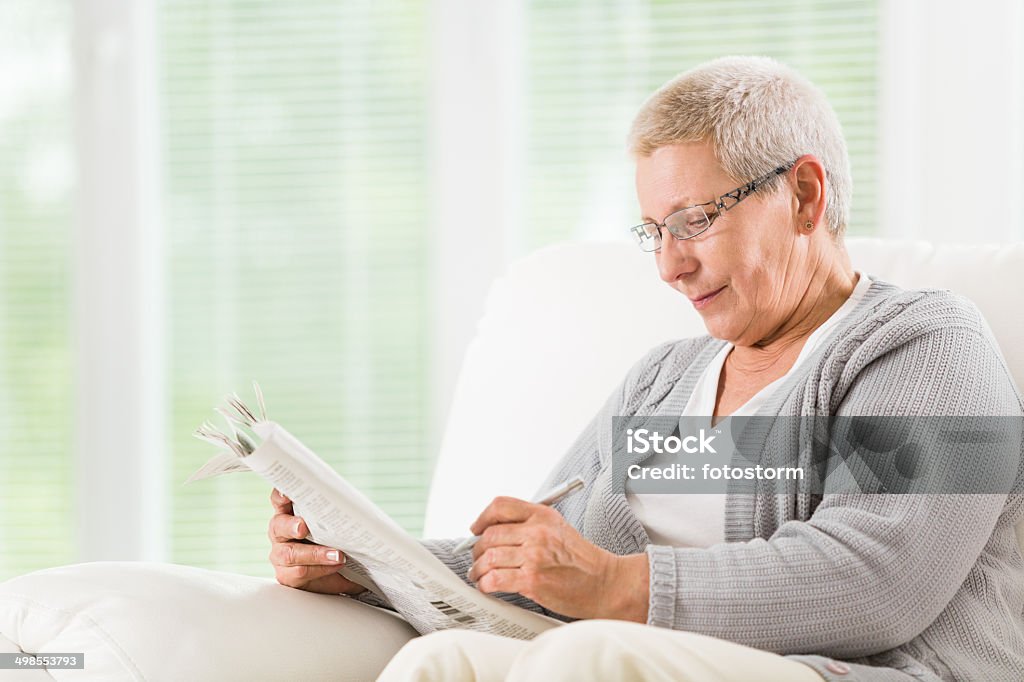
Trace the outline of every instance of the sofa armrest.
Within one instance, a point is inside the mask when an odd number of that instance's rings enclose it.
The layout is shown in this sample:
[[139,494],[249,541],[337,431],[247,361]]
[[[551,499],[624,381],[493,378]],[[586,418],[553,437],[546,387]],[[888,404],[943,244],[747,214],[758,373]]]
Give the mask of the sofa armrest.
[[0,635],[26,653],[84,652],[87,678],[117,680],[209,680],[240,679],[373,680],[395,652],[417,633],[395,614],[342,596],[320,595],[285,587],[272,580],[178,565],[140,562],[93,562],[41,570],[0,583]]

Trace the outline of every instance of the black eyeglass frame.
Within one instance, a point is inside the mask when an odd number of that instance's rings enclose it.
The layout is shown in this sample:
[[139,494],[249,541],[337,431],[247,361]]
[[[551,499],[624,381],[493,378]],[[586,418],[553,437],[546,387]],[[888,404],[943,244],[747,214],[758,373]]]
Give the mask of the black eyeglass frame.
[[[668,230],[671,235],[678,240],[691,239],[707,231],[718,217],[724,212],[732,208],[772,179],[789,171],[795,165],[791,163],[777,168],[728,192],[721,195],[715,200],[681,208],[668,215],[662,223],[649,222],[634,226],[629,230],[634,236],[639,246],[643,247],[643,242],[649,234],[648,226],[654,226],[657,230],[658,246],[650,252],[660,251],[662,236],[662,228]],[[690,235],[682,236],[675,233],[667,224],[673,216],[694,208],[701,208],[705,216],[705,225],[698,231]],[[713,205],[715,209],[710,216],[704,207]]]

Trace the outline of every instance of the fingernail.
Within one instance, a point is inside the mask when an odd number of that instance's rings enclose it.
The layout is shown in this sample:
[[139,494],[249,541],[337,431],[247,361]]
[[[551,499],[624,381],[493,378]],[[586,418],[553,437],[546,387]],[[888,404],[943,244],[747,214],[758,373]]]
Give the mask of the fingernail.
[[298,537],[304,537],[301,533],[302,524],[302,520],[300,519],[296,521],[294,529],[294,534]]
[[339,551],[335,550],[331,550],[326,552],[327,560],[331,562],[335,563],[340,562]]

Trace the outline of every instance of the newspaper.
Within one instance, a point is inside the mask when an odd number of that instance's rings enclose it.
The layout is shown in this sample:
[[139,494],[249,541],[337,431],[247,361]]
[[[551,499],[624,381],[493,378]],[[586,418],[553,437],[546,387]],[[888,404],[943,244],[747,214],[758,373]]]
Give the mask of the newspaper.
[[468,629],[519,639],[529,639],[562,623],[479,592],[461,579],[384,512],[282,426],[266,419],[262,396],[256,386],[261,416],[254,415],[237,397],[228,400],[231,410],[218,410],[228,418],[228,433],[222,433],[207,422],[195,434],[223,449],[186,481],[190,482],[234,471],[252,470],[293,501],[294,513],[306,520],[310,541],[342,550],[348,559],[340,573],[380,595],[421,634],[452,628]]

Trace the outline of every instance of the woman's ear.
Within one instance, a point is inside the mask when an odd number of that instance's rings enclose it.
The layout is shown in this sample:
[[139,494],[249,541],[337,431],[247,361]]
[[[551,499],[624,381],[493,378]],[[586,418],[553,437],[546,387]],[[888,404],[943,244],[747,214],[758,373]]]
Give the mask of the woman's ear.
[[816,157],[808,154],[800,157],[795,161],[791,171],[793,180],[798,224],[802,229],[809,223],[813,228],[823,224],[826,202],[826,175],[824,167]]

